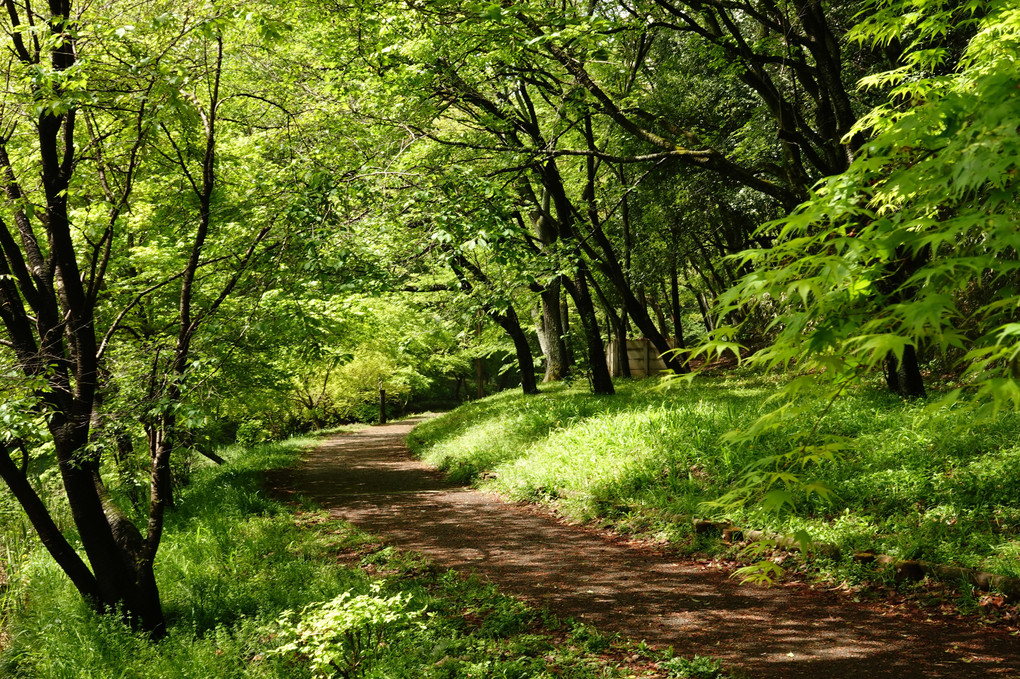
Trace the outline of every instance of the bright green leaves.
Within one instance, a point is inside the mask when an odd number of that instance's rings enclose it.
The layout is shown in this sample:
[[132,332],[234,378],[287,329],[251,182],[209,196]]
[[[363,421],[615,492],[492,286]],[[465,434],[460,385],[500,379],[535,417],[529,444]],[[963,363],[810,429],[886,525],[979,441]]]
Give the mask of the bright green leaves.
[[984,0],[870,0],[855,18],[859,23],[848,32],[848,39],[860,44],[887,47],[901,42],[904,48],[904,61],[914,68],[931,70],[943,63],[947,52],[939,45],[948,39],[952,33],[971,26],[995,3]]
[[504,20],[508,13],[500,3],[469,3],[465,6],[465,10],[469,12],[476,12],[478,17],[483,20],[496,22]]
[[[917,350],[955,371],[961,384],[936,406],[968,404],[982,414],[1020,408],[1020,279],[1020,231],[1016,226],[1020,216],[1020,6],[1013,0],[995,3],[948,3],[926,0],[883,0],[873,3],[862,23],[852,33],[856,40],[882,46],[899,40],[908,46],[899,69],[865,79],[864,87],[890,87],[889,101],[862,118],[854,132],[874,134],[846,172],[820,182],[813,197],[786,218],[762,228],[761,235],[777,234],[772,247],[743,254],[736,262],[754,269],[720,298],[722,316],[770,319],[771,344],[744,361],[767,370],[795,366],[803,377],[791,382],[777,395],[782,404],[748,428],[731,436],[731,444],[750,446],[791,417],[814,416],[815,424],[786,453],[764,456],[744,470],[729,493],[705,508],[723,514],[750,503],[766,512],[782,512],[809,498],[830,499],[828,488],[809,479],[806,471],[846,454],[847,442],[825,431],[824,413],[801,413],[797,396],[806,383],[829,382],[833,400],[845,387]],[[950,62],[943,43],[961,24],[977,28],[954,72],[932,76]],[[699,351],[705,354],[731,349],[738,328],[720,328],[713,342]],[[741,572],[747,580],[767,582],[779,572],[768,561]]]
[[[789,217],[763,229],[779,231],[774,247],[743,256],[756,269],[721,298],[724,313],[751,307],[772,316],[777,343],[749,361],[765,367],[795,363],[803,370],[829,372],[839,364],[878,368],[887,356],[901,357],[907,345],[947,356],[967,373],[972,393],[1013,399],[1001,386],[990,388],[991,380],[1010,377],[1019,339],[1008,328],[1018,306],[1017,283],[1020,231],[1016,230],[1020,141],[1020,15],[1015,2],[1001,2],[976,25],[979,29],[962,56],[960,69],[952,75],[912,77],[899,84],[906,71],[876,77],[871,83],[895,83],[892,101],[909,102],[906,108],[879,107],[858,127],[877,133],[848,171],[819,185],[816,195]],[[853,35],[880,45],[909,31],[918,30],[906,69],[916,76],[921,64],[933,69],[944,55],[928,43],[942,37],[952,23],[975,14],[977,6],[921,2],[882,2]]]
[[[780,454],[762,455],[745,468],[726,494],[715,500],[702,503],[701,509],[715,515],[724,515],[753,506],[766,513],[778,514],[795,508],[800,500],[810,500],[812,496],[827,502],[833,499],[832,491],[825,483],[805,477],[815,468],[825,463],[833,462],[847,450],[849,443],[845,438],[831,435],[821,436],[814,430],[798,433],[794,438],[801,440],[801,444]],[[729,434],[731,444],[751,444],[763,432],[760,421],[748,431]],[[779,422],[773,422],[771,426],[778,426]]]
[[285,611],[279,622],[285,643],[276,649],[276,653],[307,658],[316,677],[330,678],[339,675],[346,677],[363,676],[370,662],[374,659],[391,636],[414,624],[421,626],[424,611],[410,607],[410,594],[401,593],[388,597],[380,596],[381,583],[374,583],[369,594],[355,595],[351,592],[345,592],[331,601],[306,607],[296,619],[292,611]]
[[79,38],[79,31],[73,23],[54,17],[49,25],[22,25],[14,29],[21,39],[36,46],[39,51],[35,58],[28,61],[12,60],[8,77],[21,84],[23,89],[5,93],[5,97],[14,100],[25,98],[31,100],[31,112],[34,117],[51,116],[61,116],[82,105],[96,101],[89,87],[89,75],[93,67],[87,58],[79,57],[68,64],[44,57],[49,53],[70,48],[70,41]]
[[[731,577],[739,578],[742,584],[748,583],[769,586],[786,572],[780,565],[767,559],[759,561],[747,566],[736,569],[733,573]],[[755,544],[765,544],[763,543],[752,543]]]

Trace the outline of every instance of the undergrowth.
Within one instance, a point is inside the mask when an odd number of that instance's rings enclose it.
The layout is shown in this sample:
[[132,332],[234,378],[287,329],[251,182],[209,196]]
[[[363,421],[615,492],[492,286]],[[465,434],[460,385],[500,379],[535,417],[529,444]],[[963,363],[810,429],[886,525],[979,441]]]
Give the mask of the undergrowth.
[[767,401],[781,386],[768,377],[703,378],[665,388],[654,381],[618,381],[616,397],[595,397],[576,386],[552,385],[533,398],[509,392],[466,405],[416,428],[409,441],[413,451],[455,477],[519,500],[549,503],[573,520],[606,522],[619,529],[671,541],[679,550],[716,551],[719,544],[695,533],[693,519],[725,519],[747,528],[761,528],[783,533],[807,530],[815,540],[835,544],[845,554],[869,550],[902,558],[973,567],[1008,576],[1020,576],[1020,416],[1008,412],[993,422],[974,424],[963,410],[928,411],[923,403],[908,403],[879,389],[862,388],[836,401],[819,424],[818,432],[849,442],[834,458],[800,472],[834,493],[829,499],[801,496],[783,512],[763,511],[758,504],[711,510],[704,504],[721,498],[756,460],[788,450],[792,438],[810,427],[827,406],[821,396],[803,396],[805,412],[750,444],[728,444],[725,432],[745,428],[777,404]]
[[3,579],[0,583],[0,676],[27,679],[129,678],[133,679],[359,677],[487,678],[564,677],[579,679],[652,676],[671,657],[556,617],[499,594],[492,586],[432,567],[426,560],[381,546],[374,538],[309,506],[297,510],[267,496],[262,487],[265,470],[295,464],[301,448],[312,441],[299,439],[232,452],[227,466],[196,469],[169,516],[156,570],[168,623],[168,638],[154,644],[133,633],[114,615],[98,615],[85,605],[15,512],[6,512],[1,521]]

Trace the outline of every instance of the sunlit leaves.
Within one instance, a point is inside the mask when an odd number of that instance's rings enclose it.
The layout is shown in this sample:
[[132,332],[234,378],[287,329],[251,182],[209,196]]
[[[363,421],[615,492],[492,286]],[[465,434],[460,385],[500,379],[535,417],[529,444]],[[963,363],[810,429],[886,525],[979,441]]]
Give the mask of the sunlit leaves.
[[[781,234],[772,250],[751,252],[743,258],[757,269],[723,297],[724,311],[767,304],[776,309],[777,343],[750,360],[758,365],[796,365],[830,374],[840,365],[834,354],[866,367],[878,367],[887,355],[900,356],[908,344],[956,358],[975,396],[1013,400],[1008,385],[1018,338],[1007,329],[1017,308],[1018,236],[1016,200],[1020,152],[1020,15],[1014,2],[994,3],[963,55],[961,68],[951,75],[930,76],[918,70],[936,67],[944,55],[928,44],[946,32],[959,18],[977,15],[977,3],[877,2],[878,11],[855,30],[856,37],[881,44],[912,29],[918,32],[906,66],[887,76],[887,83],[896,83],[891,98],[911,102],[907,109],[878,108],[860,127],[877,133],[848,171],[819,185],[816,196],[776,226]],[[907,258],[914,262],[906,277],[893,275]],[[869,84],[883,83],[881,75]]]

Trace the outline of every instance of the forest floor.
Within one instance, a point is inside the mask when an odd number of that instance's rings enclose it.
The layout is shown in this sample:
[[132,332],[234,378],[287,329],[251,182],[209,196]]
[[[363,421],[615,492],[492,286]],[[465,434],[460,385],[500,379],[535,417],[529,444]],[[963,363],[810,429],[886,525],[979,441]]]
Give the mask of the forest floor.
[[418,551],[440,566],[476,575],[552,612],[658,647],[672,646],[679,656],[708,655],[751,677],[861,678],[866,677],[1020,677],[1020,638],[1014,633],[986,628],[968,620],[935,618],[921,609],[884,602],[857,603],[844,593],[798,582],[766,588],[739,584],[710,560],[671,555],[657,547],[605,531],[568,524],[534,506],[514,504],[445,480],[442,474],[410,456],[404,439],[420,418],[333,435],[305,455],[302,465],[288,472],[285,484],[291,491],[317,503],[335,515],[379,536],[399,549]]

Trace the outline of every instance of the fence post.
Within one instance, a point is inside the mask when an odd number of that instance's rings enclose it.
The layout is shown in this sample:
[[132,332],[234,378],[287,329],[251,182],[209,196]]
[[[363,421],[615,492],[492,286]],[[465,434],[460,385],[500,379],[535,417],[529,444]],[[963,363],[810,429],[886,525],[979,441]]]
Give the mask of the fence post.
[[[485,397],[484,378],[484,369],[482,357],[480,355],[476,360],[476,398],[481,399]],[[476,325],[476,337],[481,339],[482,331],[482,322],[479,320]],[[479,319],[483,316],[480,310],[478,314]]]
[[383,381],[381,377],[379,380],[379,406],[380,410],[379,419],[379,424],[387,424],[387,419],[386,408],[385,391],[383,387]]

